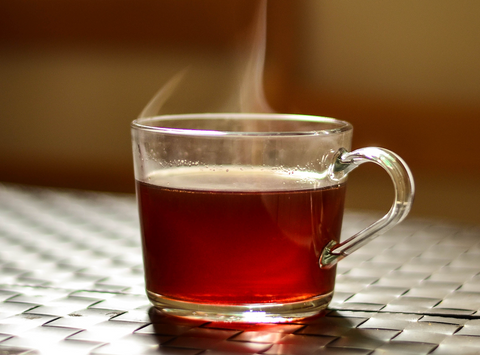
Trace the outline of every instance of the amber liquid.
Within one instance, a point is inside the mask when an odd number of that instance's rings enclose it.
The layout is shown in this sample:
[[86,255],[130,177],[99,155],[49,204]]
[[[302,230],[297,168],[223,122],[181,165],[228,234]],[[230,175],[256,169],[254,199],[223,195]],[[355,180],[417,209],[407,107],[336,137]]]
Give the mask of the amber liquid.
[[292,302],[308,299],[334,291],[335,269],[323,270],[319,268],[318,261],[321,250],[330,241],[339,239],[343,214],[345,185],[312,188],[319,183],[311,177],[299,181],[288,174],[279,174],[212,169],[205,171],[186,169],[173,169],[168,173],[152,175],[149,183],[137,182],[137,192],[141,222],[146,283],[147,290],[162,296],[184,301],[214,304],[240,304]]

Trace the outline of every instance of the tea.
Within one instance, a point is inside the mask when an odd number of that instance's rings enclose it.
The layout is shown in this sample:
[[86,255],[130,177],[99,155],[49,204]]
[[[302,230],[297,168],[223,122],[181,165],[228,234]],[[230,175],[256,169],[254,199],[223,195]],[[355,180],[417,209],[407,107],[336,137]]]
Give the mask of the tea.
[[318,259],[323,248],[328,242],[339,238],[343,216],[345,185],[322,186],[320,177],[316,174],[301,172],[286,172],[236,167],[212,167],[208,168],[180,168],[161,170],[150,175],[148,183],[137,181],[137,193],[141,219],[146,284],[147,290],[155,294],[183,301],[223,305],[296,302],[332,292],[334,287],[335,268],[327,270],[319,268]]

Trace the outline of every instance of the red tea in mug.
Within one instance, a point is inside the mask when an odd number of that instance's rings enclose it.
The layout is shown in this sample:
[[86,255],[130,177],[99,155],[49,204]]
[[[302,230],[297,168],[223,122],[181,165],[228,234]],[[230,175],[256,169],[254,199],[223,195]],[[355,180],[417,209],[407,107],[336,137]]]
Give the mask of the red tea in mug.
[[[290,322],[317,315],[328,306],[333,294],[336,263],[404,219],[410,210],[414,193],[414,182],[409,168],[398,155],[386,149],[368,146],[350,152],[353,128],[348,122],[317,116],[268,113],[197,113],[143,117],[132,122],[132,143],[142,235],[147,295],[155,308],[167,315],[211,321],[232,322]],[[383,167],[392,179],[395,191],[394,203],[385,216],[339,244],[347,175],[359,165],[371,162]],[[146,112],[154,111],[155,99],[147,108]]]
[[311,173],[297,172],[265,171],[261,169],[215,167],[211,168],[178,168],[161,170],[150,175],[147,182],[137,182],[137,192],[141,221],[146,287],[149,292],[180,301],[224,305],[297,302],[332,292],[334,288],[335,268],[321,269],[318,264],[320,253],[328,242],[339,239],[343,215],[345,184],[320,185],[321,179]]

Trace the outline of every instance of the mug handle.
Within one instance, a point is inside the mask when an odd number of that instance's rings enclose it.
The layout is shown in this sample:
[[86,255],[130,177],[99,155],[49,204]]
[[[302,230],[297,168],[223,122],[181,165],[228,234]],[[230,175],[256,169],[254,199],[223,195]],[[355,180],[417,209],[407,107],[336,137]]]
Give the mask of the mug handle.
[[412,204],[415,190],[413,177],[411,171],[403,160],[398,155],[387,149],[375,147],[366,147],[349,152],[342,148],[337,152],[334,158],[334,162],[330,167],[330,178],[337,181],[343,178],[347,174],[363,163],[372,162],[384,168],[390,176],[394,185],[395,191],[395,200],[390,210],[385,216],[354,235],[345,241],[340,243],[332,240],[326,245],[321,254],[319,260],[319,264],[320,268],[327,269],[332,267],[339,261],[352,253],[359,248],[402,221],[410,211]]

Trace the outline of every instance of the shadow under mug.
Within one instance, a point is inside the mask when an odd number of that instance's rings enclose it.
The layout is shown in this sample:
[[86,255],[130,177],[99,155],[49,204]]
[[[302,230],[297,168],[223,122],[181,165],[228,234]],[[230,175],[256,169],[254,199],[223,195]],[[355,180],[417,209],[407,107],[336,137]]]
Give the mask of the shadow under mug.
[[[328,306],[333,294],[337,262],[404,219],[410,210],[414,193],[414,184],[410,170],[400,157],[385,148],[369,147],[351,151],[352,126],[346,122],[324,117],[282,114],[201,114],[169,115],[138,119],[132,123],[132,139],[137,196],[141,227],[147,296],[156,308],[169,315],[216,321],[243,322],[288,322],[316,315]],[[392,179],[395,190],[395,200],[389,212],[382,218],[344,242],[339,241],[342,223],[347,174],[364,162],[373,162],[384,168]]]

